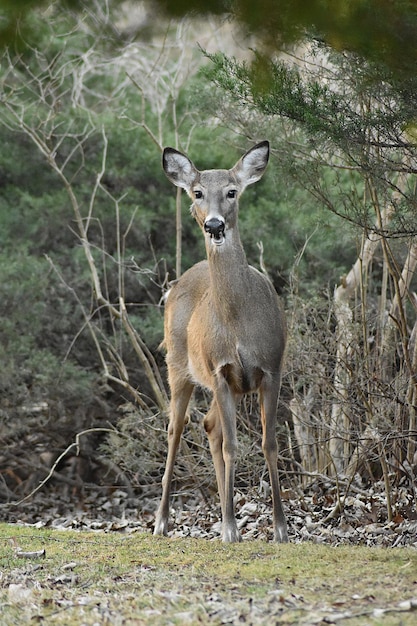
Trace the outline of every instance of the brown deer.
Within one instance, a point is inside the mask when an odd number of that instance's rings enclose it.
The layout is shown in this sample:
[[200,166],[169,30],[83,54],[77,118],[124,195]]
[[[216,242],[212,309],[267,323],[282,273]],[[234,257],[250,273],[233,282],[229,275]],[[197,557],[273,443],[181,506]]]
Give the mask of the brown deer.
[[263,141],[248,151],[232,169],[199,171],[186,155],[172,148],[164,148],[163,167],[168,178],[177,186],[185,189],[192,200],[191,212],[204,233],[207,259],[191,267],[172,288],[167,298],[165,316],[165,339],[169,382],[171,393],[170,418],[168,429],[168,450],[161,503],[157,512],[154,535],[167,534],[171,482],[176,454],[187,417],[186,411],[194,386],[198,385],[211,391],[213,395],[211,406],[204,420],[216,474],[222,514],[222,538],[224,542],[241,541],[234,513],[234,478],[237,447],[236,422],[236,404],[241,395],[258,391],[259,395],[263,436],[262,447],[268,466],[272,491],[274,536],[275,541],[288,542],[286,519],[282,507],[277,466],[276,417],[281,378],[281,371],[286,340],[286,325],[278,297],[269,279],[248,264],[238,231],[238,200],[245,187],[261,179],[269,159],[269,142]]

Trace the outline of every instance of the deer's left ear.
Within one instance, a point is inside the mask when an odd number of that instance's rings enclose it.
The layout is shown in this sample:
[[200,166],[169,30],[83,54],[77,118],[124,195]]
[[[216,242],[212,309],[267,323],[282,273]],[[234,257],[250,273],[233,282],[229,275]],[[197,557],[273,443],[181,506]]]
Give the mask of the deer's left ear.
[[267,166],[269,158],[269,141],[263,141],[252,148],[239,160],[232,170],[241,184],[243,188],[260,180]]

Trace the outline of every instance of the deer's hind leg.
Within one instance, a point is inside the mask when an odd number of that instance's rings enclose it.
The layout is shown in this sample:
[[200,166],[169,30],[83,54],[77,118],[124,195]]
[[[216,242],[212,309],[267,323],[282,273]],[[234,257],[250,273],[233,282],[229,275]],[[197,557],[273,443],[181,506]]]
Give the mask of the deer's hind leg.
[[156,516],[154,531],[154,535],[167,535],[168,529],[169,504],[172,478],[176,456],[184,426],[187,420],[186,415],[187,408],[194,386],[189,380],[177,378],[171,375],[170,378],[171,398],[170,409],[170,416],[168,428],[168,450],[165,470],[162,482],[162,494],[161,501]]
[[276,416],[278,400],[280,388],[280,377],[274,378],[265,376],[262,382],[259,393],[262,427],[263,433],[262,446],[269,472],[272,495],[274,536],[274,540],[278,542],[288,542],[287,524],[281,500],[277,461],[278,463],[278,449],[276,437]]

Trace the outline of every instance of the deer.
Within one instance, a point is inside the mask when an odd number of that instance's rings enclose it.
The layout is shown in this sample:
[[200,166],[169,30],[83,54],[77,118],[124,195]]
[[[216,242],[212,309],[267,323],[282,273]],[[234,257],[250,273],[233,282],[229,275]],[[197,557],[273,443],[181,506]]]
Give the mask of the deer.
[[278,470],[278,449],[276,437],[277,411],[286,338],[286,323],[280,300],[269,278],[249,264],[240,237],[238,223],[239,198],[246,187],[260,180],[268,164],[270,149],[268,141],[262,141],[245,153],[231,170],[215,169],[199,171],[187,155],[171,147],[164,148],[162,162],[164,173],[174,185],[185,190],[192,201],[191,212],[201,229],[204,237],[207,257],[187,270],[170,289],[165,305],[164,326],[164,339],[171,400],[167,437],[168,445],[166,464],[162,482],[162,496],[155,520],[154,535],[167,535],[171,484],[176,456],[185,425],[188,421],[187,409],[195,385],[212,392],[211,405],[203,421],[214,465],[221,508],[222,526],[222,541],[227,543],[241,541],[234,508],[234,486],[237,451],[237,403],[243,395],[258,392],[262,430],[262,449],[268,466],[272,498],[274,542],[288,542],[288,536],[286,520],[281,500]]

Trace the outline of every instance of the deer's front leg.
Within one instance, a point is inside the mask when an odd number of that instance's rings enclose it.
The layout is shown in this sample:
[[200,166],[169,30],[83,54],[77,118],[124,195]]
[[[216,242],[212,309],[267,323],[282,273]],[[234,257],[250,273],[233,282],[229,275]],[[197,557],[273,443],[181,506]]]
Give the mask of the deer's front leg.
[[168,531],[168,523],[170,492],[175,460],[182,433],[184,428],[186,411],[191,395],[194,386],[186,380],[180,383],[171,382],[171,410],[170,419],[168,427],[168,449],[166,466],[162,482],[162,498],[156,516],[154,531],[154,535],[167,535]]
[[204,419],[204,426],[208,439],[216,475],[218,489],[222,513],[224,509],[224,497],[225,475],[225,466],[223,456],[223,435],[221,421],[218,407],[216,401],[213,399],[211,406]]
[[241,537],[237,527],[234,506],[234,480],[237,451],[236,416],[236,403],[234,395],[231,390],[224,377],[220,374],[218,379],[214,397],[218,407],[222,427],[223,441],[222,450],[224,462],[224,498],[222,504],[222,538],[223,542],[236,542],[241,541]]

